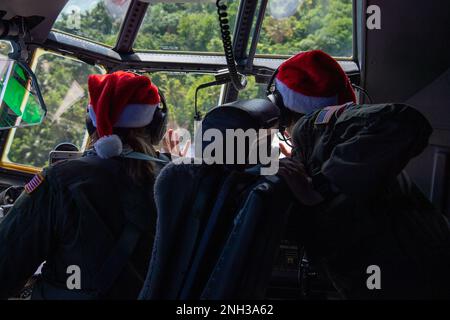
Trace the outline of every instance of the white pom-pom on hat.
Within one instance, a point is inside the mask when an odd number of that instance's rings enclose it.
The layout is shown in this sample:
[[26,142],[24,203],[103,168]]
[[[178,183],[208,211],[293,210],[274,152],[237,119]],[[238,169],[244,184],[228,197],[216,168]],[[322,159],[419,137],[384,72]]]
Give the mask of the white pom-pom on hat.
[[100,158],[105,159],[118,156],[122,153],[123,149],[123,145],[121,140],[119,136],[112,134],[114,135],[104,136],[100,138],[94,143],[94,147],[97,154]]

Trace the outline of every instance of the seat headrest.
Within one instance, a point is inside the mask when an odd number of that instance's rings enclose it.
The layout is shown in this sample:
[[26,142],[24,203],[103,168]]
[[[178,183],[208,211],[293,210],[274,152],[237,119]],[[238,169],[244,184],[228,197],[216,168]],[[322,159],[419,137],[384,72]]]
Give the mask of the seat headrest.
[[280,114],[279,108],[277,106],[267,99],[252,99],[250,100],[245,100],[237,101],[218,106],[211,110],[206,114],[202,124],[203,131],[213,128],[223,131],[227,129],[249,129],[251,128],[256,130],[263,129],[276,128]]
[[[256,164],[255,161],[247,161],[250,157],[251,150],[256,150],[255,147],[260,148],[263,139],[266,139],[264,146],[269,149],[271,145],[271,139],[266,130],[264,136],[259,135],[259,129],[272,129],[277,128],[280,112],[277,106],[267,99],[253,99],[237,101],[219,106],[211,110],[206,114],[202,123],[202,128],[201,132],[203,136],[207,130],[214,129],[218,130],[223,135],[223,149],[222,153],[225,158],[228,135],[226,130],[230,129],[234,130],[241,129],[245,131],[252,129],[256,131],[257,135],[251,135],[255,138],[246,138],[245,143],[245,152],[244,156],[246,164]],[[214,142],[202,141],[202,150],[205,150],[206,146]],[[235,143],[234,159],[238,158],[237,153],[243,151],[237,151]],[[238,164],[238,159],[232,164]]]

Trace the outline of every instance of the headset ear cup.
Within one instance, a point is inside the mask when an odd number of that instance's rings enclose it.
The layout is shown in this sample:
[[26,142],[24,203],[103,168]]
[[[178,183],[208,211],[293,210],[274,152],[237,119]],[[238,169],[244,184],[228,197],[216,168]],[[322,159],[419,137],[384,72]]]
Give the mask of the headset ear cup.
[[158,108],[155,112],[152,121],[148,126],[148,133],[150,137],[152,146],[153,145],[158,145],[161,141],[163,138],[167,128],[167,124],[168,120],[167,113],[162,109]]
[[284,105],[283,99],[280,93],[276,90],[274,91],[268,95],[268,99],[278,107],[280,111],[279,124],[279,126],[280,132],[284,132],[287,127],[287,112],[288,112],[285,106]]
[[149,136],[150,136],[150,141],[152,145],[158,145],[163,138],[167,130],[168,116],[168,110],[166,102],[165,97],[162,91],[159,91],[160,99],[160,106],[156,109],[151,122],[146,128]]
[[284,104],[284,102],[281,94],[277,91],[274,92],[275,100],[277,105],[280,109],[280,126],[279,124],[280,130],[281,132],[285,132],[284,131],[287,127],[287,110]]
[[272,88],[274,85],[276,77],[279,71],[278,67],[272,75],[268,83],[266,90],[267,96],[269,100],[277,106],[280,110],[279,125],[279,129],[282,134],[286,129],[287,127],[287,112],[288,112],[284,104],[282,96],[278,90]]
[[96,127],[95,127],[91,118],[88,112],[87,111],[85,121],[87,130],[89,135],[90,136],[96,132]]
[[154,137],[155,141],[155,144],[159,144],[163,138],[166,132],[167,128],[167,123],[168,121],[167,114],[161,110],[159,113],[159,123],[158,123],[156,128],[155,129],[155,133]]

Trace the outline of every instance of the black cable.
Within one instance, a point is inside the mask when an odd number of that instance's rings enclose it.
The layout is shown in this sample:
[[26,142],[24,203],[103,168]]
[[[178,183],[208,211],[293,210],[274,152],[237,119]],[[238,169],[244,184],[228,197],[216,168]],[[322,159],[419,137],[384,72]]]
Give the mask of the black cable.
[[367,91],[363,88],[357,85],[353,84],[352,83],[352,87],[362,92],[367,98],[369,103],[372,104],[373,102],[371,101],[373,101]]
[[293,146],[291,142],[290,143],[290,139],[285,136],[284,132],[278,132],[278,137],[281,141],[285,143],[291,148],[293,148]]
[[223,80],[217,80],[199,85],[196,89],[195,91],[194,102],[194,120],[197,121],[201,121],[202,119],[202,115],[200,111],[198,109],[198,94],[199,90],[213,86],[220,85],[224,84],[229,82],[228,78]]
[[221,4],[222,0],[217,0],[216,4],[219,21],[221,35],[224,51],[226,61],[230,75],[231,81],[235,89],[239,91],[245,88],[247,83],[245,79],[241,83],[241,78],[239,74],[236,66],[232,43],[231,34],[228,17],[227,8],[226,4]]

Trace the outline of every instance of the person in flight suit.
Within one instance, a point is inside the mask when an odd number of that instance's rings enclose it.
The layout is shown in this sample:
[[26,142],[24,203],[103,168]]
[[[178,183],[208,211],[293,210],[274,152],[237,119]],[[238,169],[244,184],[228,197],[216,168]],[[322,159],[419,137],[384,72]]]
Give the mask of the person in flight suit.
[[4,299],[16,295],[44,260],[41,274],[32,288],[31,299],[136,299],[143,284],[151,252],[156,222],[156,210],[153,197],[153,185],[158,171],[168,159],[157,153],[153,146],[158,143],[165,131],[167,112],[157,88],[148,77],[121,71],[103,75],[91,75],[88,82],[90,98],[88,109],[87,124],[91,142],[87,151],[81,158],[57,163],[39,173],[25,186],[25,190],[0,225],[0,298]]
[[[353,299],[379,298],[388,299],[450,298],[450,229],[447,219],[432,206],[403,170],[410,160],[421,153],[427,145],[432,129],[425,117],[412,107],[402,104],[358,105],[349,80],[340,66],[331,56],[317,50],[298,54],[284,62],[275,76],[275,88],[268,98],[276,102],[278,106],[289,110],[286,127],[290,127],[293,141],[292,154],[281,161],[279,175],[283,177],[303,207],[298,219],[300,237],[310,258],[326,273],[343,297]],[[310,188],[318,193],[315,199],[306,199],[299,191]],[[292,121],[299,119],[293,127]]]

